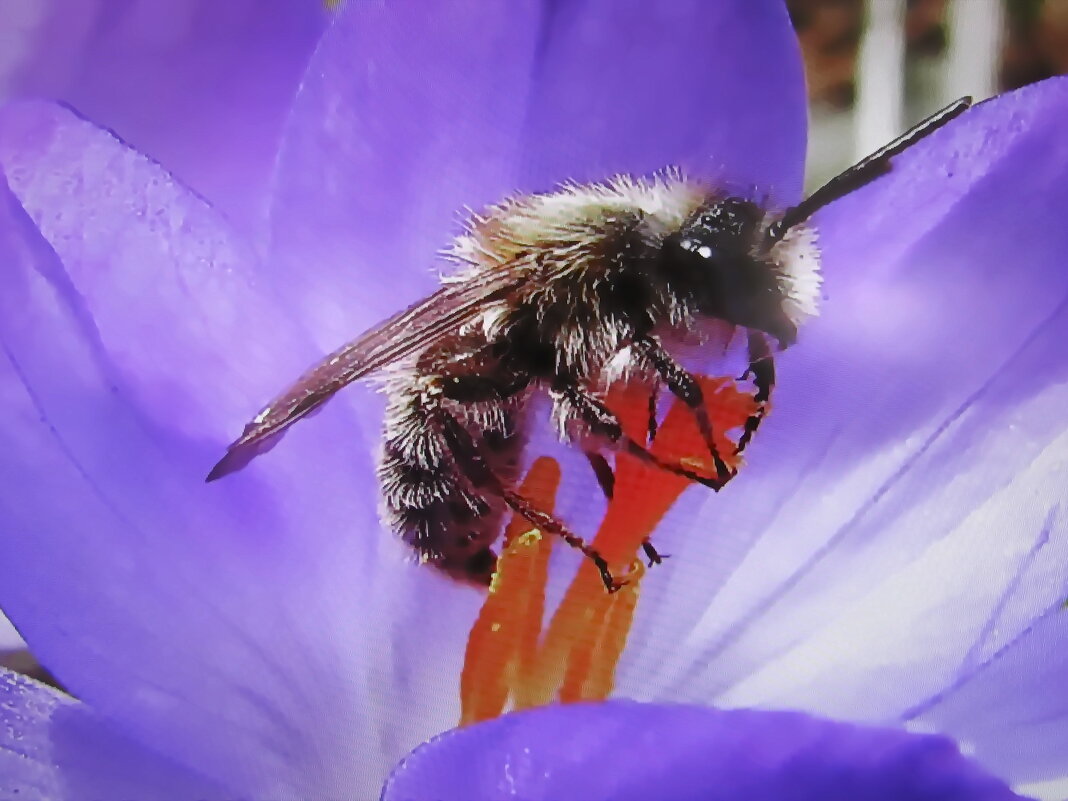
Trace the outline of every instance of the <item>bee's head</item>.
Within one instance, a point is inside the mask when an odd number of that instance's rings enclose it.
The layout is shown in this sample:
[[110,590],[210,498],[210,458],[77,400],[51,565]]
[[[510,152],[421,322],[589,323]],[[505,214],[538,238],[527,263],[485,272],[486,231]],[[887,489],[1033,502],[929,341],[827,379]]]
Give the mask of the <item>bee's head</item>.
[[764,247],[766,223],[764,210],[753,201],[729,197],[711,201],[692,215],[679,231],[669,237],[665,243],[665,266],[676,280],[682,281],[695,298],[702,313],[747,328],[762,331],[776,338],[782,348],[792,344],[796,336],[796,326],[789,309],[789,289],[781,268]]

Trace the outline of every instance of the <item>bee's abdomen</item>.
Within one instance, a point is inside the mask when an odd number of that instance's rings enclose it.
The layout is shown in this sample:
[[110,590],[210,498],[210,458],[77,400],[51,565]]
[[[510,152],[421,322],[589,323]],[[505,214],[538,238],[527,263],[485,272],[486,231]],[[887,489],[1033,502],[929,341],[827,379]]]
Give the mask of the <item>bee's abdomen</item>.
[[390,404],[386,420],[386,429],[378,471],[385,523],[419,553],[420,559],[465,582],[488,585],[496,564],[496,557],[490,547],[501,533],[504,503],[485,487],[475,486],[464,474],[463,464],[449,449],[434,418],[439,414],[453,414],[470,434],[486,463],[499,478],[510,483],[516,479],[522,446],[517,410],[502,403],[491,409],[481,403],[477,410],[451,409],[440,400],[421,393],[414,383],[395,385],[390,389]]

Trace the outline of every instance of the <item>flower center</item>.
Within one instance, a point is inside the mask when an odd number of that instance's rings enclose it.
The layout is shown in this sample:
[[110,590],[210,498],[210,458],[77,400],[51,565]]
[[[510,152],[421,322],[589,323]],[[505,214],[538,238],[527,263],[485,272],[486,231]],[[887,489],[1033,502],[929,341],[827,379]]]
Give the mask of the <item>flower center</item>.
[[[690,482],[624,453],[615,456],[615,489],[592,545],[609,563],[613,575],[624,576],[627,583],[619,592],[608,594],[595,566],[586,558],[548,624],[543,630],[549,555],[555,536],[537,531],[520,515],[513,518],[506,530],[504,544],[493,583],[469,635],[461,681],[461,726],[501,715],[510,700],[514,710],[558,702],[606,699],[613,689],[615,670],[627,642],[646,569],[635,555]],[[647,388],[614,386],[607,401],[631,437],[643,443],[662,461],[684,464],[692,470],[713,474],[714,468],[691,411],[678,402],[672,406],[651,442],[648,434],[649,396]],[[735,442],[722,433],[739,429],[757,408],[751,392],[741,391],[730,378],[701,378],[705,399],[717,438],[717,450],[731,469],[739,465]],[[544,457],[535,462],[523,482],[522,493],[542,509],[553,511],[561,470],[554,460]]]

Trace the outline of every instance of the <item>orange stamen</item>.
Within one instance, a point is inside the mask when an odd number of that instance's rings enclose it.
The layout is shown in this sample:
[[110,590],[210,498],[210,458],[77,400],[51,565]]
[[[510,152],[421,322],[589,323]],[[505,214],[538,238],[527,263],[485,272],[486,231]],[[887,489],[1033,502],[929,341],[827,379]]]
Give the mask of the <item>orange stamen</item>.
[[[644,567],[634,561],[635,554],[690,483],[686,478],[662,470],[626,454],[617,454],[615,462],[615,491],[592,545],[607,560],[614,575],[626,574],[627,584],[617,594],[607,594],[600,576],[589,560],[584,560],[537,646],[542,625],[549,539],[544,539],[519,516],[510,523],[493,588],[471,632],[461,683],[462,724],[501,714],[510,694],[515,708],[606,698],[612,691],[616,667],[624,649],[637,604]],[[723,432],[740,429],[757,407],[751,394],[741,391],[729,379],[700,378],[716,437],[717,450],[730,469],[739,466],[734,444]],[[664,462],[684,462],[694,470],[712,475],[714,467],[691,411],[676,402],[669,411],[649,449]],[[620,418],[628,435],[640,442],[647,441],[648,388],[620,386],[610,391],[607,403]],[[551,511],[560,471],[553,461],[539,458],[524,484],[523,493],[545,511]]]
[[[579,653],[579,646],[572,650],[565,675],[565,681],[559,692],[559,700],[564,703],[586,700],[604,700],[609,696],[614,685],[615,670],[626,643],[639,595],[640,581],[645,572],[644,564],[636,560],[627,576],[628,583],[608,602],[592,651],[587,658]],[[582,683],[578,686],[576,679],[582,676]]]
[[[531,659],[540,630],[544,607],[544,589],[547,578],[551,540],[545,538],[524,519],[516,514],[505,531],[505,544],[488,596],[470,632],[461,677],[461,726],[501,715],[521,664]],[[522,486],[522,492],[542,509],[552,512],[560,478],[559,466],[553,459],[541,458],[534,463]]]

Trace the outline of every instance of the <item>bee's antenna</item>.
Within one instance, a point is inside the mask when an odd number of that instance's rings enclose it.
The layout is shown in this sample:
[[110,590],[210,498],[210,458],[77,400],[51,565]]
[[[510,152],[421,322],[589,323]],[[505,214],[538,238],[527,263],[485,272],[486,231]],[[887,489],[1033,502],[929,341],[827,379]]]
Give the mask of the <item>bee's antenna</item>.
[[899,137],[833,178],[798,204],[788,209],[781,218],[770,226],[767,233],[767,247],[769,248],[784,237],[788,230],[810,218],[815,212],[887,173],[891,168],[890,160],[917,142],[926,137],[960,115],[972,105],[972,97],[962,97],[922,121]]

